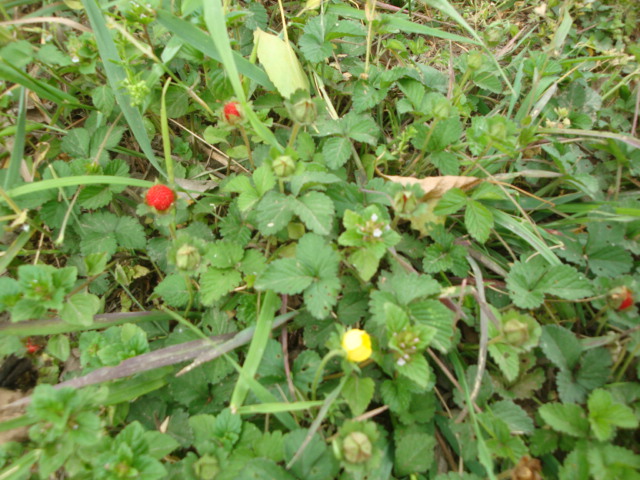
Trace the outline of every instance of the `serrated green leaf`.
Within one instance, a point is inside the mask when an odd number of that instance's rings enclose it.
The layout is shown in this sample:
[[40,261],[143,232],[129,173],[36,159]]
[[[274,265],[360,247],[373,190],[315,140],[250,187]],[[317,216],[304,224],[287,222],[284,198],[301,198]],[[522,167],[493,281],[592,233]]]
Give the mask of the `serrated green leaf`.
[[321,192],[310,191],[298,199],[294,205],[294,210],[296,214],[305,224],[308,229],[320,235],[328,235],[333,225],[333,218],[335,211],[333,201]]
[[435,335],[431,342],[431,346],[437,349],[443,353],[448,353],[452,346],[454,335],[454,317],[453,312],[437,300],[426,300],[414,303],[409,306],[410,315],[414,320],[422,325],[435,329]]
[[491,405],[491,410],[494,415],[499,418],[507,424],[511,432],[517,434],[532,434],[534,430],[533,420],[529,416],[524,409],[512,401],[508,400],[502,400]]
[[578,300],[593,294],[593,290],[589,281],[580,273],[574,268],[568,265],[557,265],[549,268],[543,279],[541,286],[545,292],[567,300]]
[[631,408],[623,404],[615,402],[611,394],[607,390],[597,389],[590,394],[587,404],[589,412],[588,417],[589,423],[594,434],[598,440],[603,441],[609,440],[612,437],[616,427],[629,429],[638,427],[638,419]]
[[538,410],[541,416],[548,425],[556,431],[580,438],[586,437],[589,429],[589,423],[583,410],[580,406],[572,403],[566,404],[552,403],[548,403],[541,406]]
[[63,138],[60,147],[62,151],[75,158],[89,158],[91,136],[87,130],[83,128],[76,128],[67,131],[67,133]]
[[493,226],[493,216],[490,210],[480,203],[474,200],[468,200],[464,218],[465,225],[470,235],[480,243],[484,243],[488,239],[491,229]]
[[393,381],[389,380],[384,380],[380,386],[380,393],[385,404],[387,404],[392,412],[400,413],[406,411],[410,406],[412,394],[407,385],[411,381],[405,380],[402,376]]
[[88,185],[81,190],[78,196],[78,204],[84,208],[89,209],[97,209],[109,204],[111,201],[113,196],[111,191],[108,186],[102,185]]
[[222,269],[210,268],[207,272],[202,275],[200,279],[200,290],[201,300],[204,305],[210,306],[242,283],[242,276],[238,271],[230,269]]
[[341,125],[346,135],[356,141],[373,145],[377,143],[379,132],[378,126],[373,119],[369,115],[361,114],[351,111],[341,121]]
[[368,248],[360,248],[349,256],[348,261],[355,267],[363,281],[369,281],[378,270],[379,262],[380,258],[375,251]]
[[433,462],[436,442],[435,437],[426,433],[401,433],[396,435],[396,443],[394,469],[399,478],[414,472],[424,472],[428,470]]
[[319,236],[314,234],[306,234],[299,240],[296,252],[296,258],[300,260],[305,266],[305,270],[315,277],[323,279],[328,278],[337,278],[340,259],[339,255],[326,240]]
[[209,245],[205,256],[210,262],[212,267],[221,269],[232,268],[242,260],[244,253],[243,247],[236,243],[224,240],[221,240]]
[[173,274],[165,277],[154,289],[154,293],[159,296],[170,306],[176,308],[182,308],[188,304],[190,297],[189,289],[184,276],[177,274]]
[[341,288],[340,278],[336,277],[327,277],[314,282],[304,291],[304,298],[305,304],[310,313],[316,318],[321,319],[328,317],[331,312],[331,308],[335,306],[337,302],[337,298]]
[[434,210],[434,214],[444,216],[454,214],[467,204],[467,196],[460,188],[454,188],[447,191],[439,200]]
[[327,139],[323,145],[322,152],[326,165],[331,169],[335,170],[343,166],[352,155],[352,148],[351,141],[345,137],[334,137]]
[[410,357],[410,360],[403,364],[397,363],[395,367],[398,373],[406,377],[414,382],[423,390],[427,388],[431,379],[431,370],[425,357],[421,354],[415,354]]
[[540,341],[540,346],[547,357],[550,360],[558,367],[565,370],[572,370],[576,365],[582,352],[582,348],[579,341],[571,331],[557,325],[545,325],[542,329]]
[[255,283],[255,288],[259,290],[265,290],[269,289],[279,293],[292,295],[301,293],[313,282],[314,278],[310,274],[305,266],[299,260],[287,258],[277,260],[268,265],[266,270],[258,277]]
[[291,197],[275,191],[270,191],[263,197],[258,206],[257,212],[258,226],[261,233],[265,235],[271,235],[275,234],[287,225],[291,220],[294,214],[295,200]]
[[366,410],[373,397],[375,386],[373,379],[365,377],[355,376],[351,376],[346,382],[342,391],[342,395],[345,399],[354,417],[363,414]]
[[94,315],[99,311],[101,302],[97,296],[87,293],[78,293],[68,298],[60,312],[60,318],[64,321],[71,324],[76,325],[88,326],[92,324]]
[[489,353],[509,382],[513,382],[517,378],[519,371],[519,361],[518,350],[514,347],[510,345],[502,343],[497,343],[495,344],[489,345],[488,350]]
[[146,240],[143,229],[139,222],[135,218],[126,216],[120,216],[117,225],[115,228],[115,234],[116,240],[121,247],[132,249],[143,249],[146,245]]
[[298,44],[303,54],[308,61],[314,63],[322,62],[333,53],[333,48],[330,42],[326,41],[325,39],[328,28],[327,27],[335,22],[335,17],[327,17],[321,15],[310,19],[305,26],[304,33],[299,39]]
[[259,196],[261,197],[270,190],[275,187],[276,183],[276,179],[271,169],[268,165],[262,165],[255,170],[252,176],[252,178]]
[[102,112],[105,116],[109,116],[113,109],[115,105],[115,97],[110,87],[106,85],[102,85],[95,88],[91,93],[92,101],[95,107]]

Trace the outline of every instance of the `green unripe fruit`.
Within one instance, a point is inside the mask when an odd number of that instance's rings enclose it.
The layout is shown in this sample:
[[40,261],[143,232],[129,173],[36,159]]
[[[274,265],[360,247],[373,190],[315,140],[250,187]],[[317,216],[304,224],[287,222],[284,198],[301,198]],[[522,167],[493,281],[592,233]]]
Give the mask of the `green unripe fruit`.
[[186,244],[179,248],[176,254],[176,264],[177,268],[181,270],[192,271],[198,268],[200,264],[201,257],[196,247]]
[[529,328],[527,324],[516,319],[511,319],[504,324],[503,329],[503,334],[505,339],[510,345],[515,346],[520,346],[526,343],[529,339]]
[[296,169],[296,164],[295,160],[291,157],[287,155],[282,155],[273,160],[272,167],[273,171],[275,175],[281,178],[288,177],[294,173]]
[[468,55],[467,60],[467,64],[469,69],[473,70],[477,70],[482,67],[483,61],[483,55],[479,52],[473,52]]
[[419,203],[412,191],[405,190],[399,192],[394,196],[393,203],[393,207],[395,211],[399,214],[411,214],[417,207]]
[[344,440],[342,449],[344,458],[349,462],[356,464],[364,463],[370,459],[373,451],[373,447],[370,440],[367,435],[361,432],[351,432]]

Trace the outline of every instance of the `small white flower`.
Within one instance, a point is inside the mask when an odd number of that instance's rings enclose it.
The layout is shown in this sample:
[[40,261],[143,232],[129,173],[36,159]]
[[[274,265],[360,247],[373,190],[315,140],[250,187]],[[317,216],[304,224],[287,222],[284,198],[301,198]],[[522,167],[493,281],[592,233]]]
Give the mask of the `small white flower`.
[[402,357],[397,360],[397,364],[400,366],[402,366],[406,364],[406,360]]
[[376,215],[375,213],[371,215],[371,221],[376,222],[378,219],[377,213]]
[[71,61],[74,63],[78,63],[80,60],[78,56],[74,55],[73,57],[72,55]]
[[275,225],[273,224],[275,223],[271,222],[267,224],[267,227],[271,228]]
[[24,232],[28,232],[30,229],[30,225],[28,224],[24,224],[22,225],[22,229]]
[[383,232],[379,228],[375,228],[377,229],[374,229],[373,233],[372,233],[375,238],[378,238],[382,236]]

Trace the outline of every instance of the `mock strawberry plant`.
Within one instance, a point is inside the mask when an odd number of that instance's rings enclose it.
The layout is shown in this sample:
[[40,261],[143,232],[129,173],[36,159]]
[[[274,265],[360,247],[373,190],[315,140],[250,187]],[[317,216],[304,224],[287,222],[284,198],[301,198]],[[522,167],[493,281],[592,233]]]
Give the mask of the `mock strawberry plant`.
[[25,0],[4,3],[0,48],[0,386],[0,479],[238,479],[328,480],[633,479],[640,464],[637,436],[640,414],[640,341],[637,319],[640,145],[637,138],[639,52],[636,3],[631,1],[547,2],[432,1],[416,2],[262,2],[248,0],[47,3]]

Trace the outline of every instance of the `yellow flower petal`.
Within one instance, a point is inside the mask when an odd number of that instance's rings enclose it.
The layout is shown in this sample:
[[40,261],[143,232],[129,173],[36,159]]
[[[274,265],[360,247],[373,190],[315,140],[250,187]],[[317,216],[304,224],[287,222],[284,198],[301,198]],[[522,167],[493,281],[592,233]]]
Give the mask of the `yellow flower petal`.
[[372,352],[371,343],[371,339],[368,333],[359,329],[351,329],[344,334],[342,341],[342,346],[347,354],[347,360],[354,362],[360,362],[369,358]]

